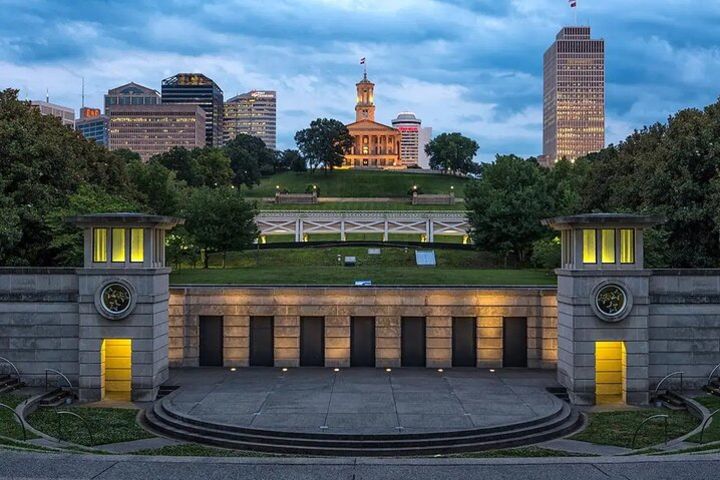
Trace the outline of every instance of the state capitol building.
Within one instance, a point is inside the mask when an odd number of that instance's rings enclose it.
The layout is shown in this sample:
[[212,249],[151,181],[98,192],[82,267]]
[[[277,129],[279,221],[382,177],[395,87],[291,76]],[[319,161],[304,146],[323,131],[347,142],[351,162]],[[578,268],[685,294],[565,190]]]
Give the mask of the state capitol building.
[[362,80],[357,84],[356,115],[356,121],[347,125],[350,134],[354,140],[354,144],[351,150],[346,153],[344,163],[344,168],[405,168],[400,158],[401,132],[397,129],[375,121],[374,86],[365,73]]

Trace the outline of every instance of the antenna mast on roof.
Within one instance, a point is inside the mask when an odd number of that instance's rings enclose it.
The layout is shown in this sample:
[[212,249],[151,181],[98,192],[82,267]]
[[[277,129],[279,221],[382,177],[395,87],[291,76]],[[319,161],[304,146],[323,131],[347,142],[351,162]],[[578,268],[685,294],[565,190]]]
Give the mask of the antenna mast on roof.
[[82,87],[81,100],[82,108],[86,107],[85,106],[85,87],[84,76],[81,77],[82,83]]
[[49,103],[49,90],[46,86],[46,103]]

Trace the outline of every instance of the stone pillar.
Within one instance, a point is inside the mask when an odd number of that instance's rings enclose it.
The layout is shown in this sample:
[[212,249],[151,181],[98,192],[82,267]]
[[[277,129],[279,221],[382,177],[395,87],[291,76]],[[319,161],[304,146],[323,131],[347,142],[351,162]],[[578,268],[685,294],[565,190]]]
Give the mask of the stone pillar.
[[79,359],[79,396],[82,401],[100,401],[108,391],[136,401],[153,401],[159,387],[169,376],[168,346],[169,342],[168,312],[169,308],[169,268],[164,267],[164,232],[183,220],[168,217],[128,213],[114,213],[77,216],[68,220],[84,229],[85,249],[84,268],[78,269]]
[[555,271],[558,276],[557,309],[558,381],[568,389],[570,398],[574,404],[591,405],[600,402],[621,402],[639,405],[647,404],[649,400],[649,288],[651,272],[643,268],[642,230],[663,221],[657,217],[623,214],[588,214],[544,220],[544,224],[562,232],[562,268]]
[[274,316],[274,348],[275,366],[280,367],[298,367],[300,354],[299,350],[300,320],[300,316]]
[[503,356],[503,317],[479,317],[477,320],[477,330],[476,334],[477,342],[477,367],[482,368],[502,368]]
[[340,237],[341,241],[346,241],[345,225],[345,221],[344,219],[340,221]]
[[376,317],[376,366],[381,368],[396,367],[400,367],[401,363],[401,316],[388,316],[386,317]]
[[224,366],[229,367],[245,367],[249,366],[249,330],[250,316],[225,315],[223,324],[224,334],[223,350]]
[[448,368],[452,366],[452,317],[448,316],[437,316],[433,317],[426,317],[426,366],[432,368]]
[[350,367],[350,316],[325,316],[325,367]]

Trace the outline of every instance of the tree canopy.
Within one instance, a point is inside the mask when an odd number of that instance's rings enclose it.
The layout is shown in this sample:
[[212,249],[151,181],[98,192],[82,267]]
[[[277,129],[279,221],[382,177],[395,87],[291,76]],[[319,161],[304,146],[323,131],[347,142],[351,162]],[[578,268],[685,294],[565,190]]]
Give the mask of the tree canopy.
[[233,172],[232,184],[241,189],[243,185],[250,188],[260,183],[261,174],[262,168],[266,165],[272,165],[274,161],[274,152],[266,147],[264,142],[260,138],[245,134],[238,134],[235,138],[227,143],[223,148],[230,161],[230,166]]
[[444,133],[431,140],[425,147],[426,154],[430,156],[430,168],[447,172],[467,174],[476,172],[478,167],[473,161],[479,147],[475,141],[458,133]]
[[353,145],[353,139],[345,125],[336,119],[319,118],[311,122],[309,128],[298,131],[295,136],[295,140],[301,153],[305,157],[312,173],[320,166],[327,171],[343,165],[344,155]]

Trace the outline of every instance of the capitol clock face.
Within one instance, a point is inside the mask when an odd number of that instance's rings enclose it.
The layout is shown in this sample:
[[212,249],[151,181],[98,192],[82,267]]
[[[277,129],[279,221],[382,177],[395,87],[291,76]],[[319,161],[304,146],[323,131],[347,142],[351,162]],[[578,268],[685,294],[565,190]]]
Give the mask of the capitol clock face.
[[629,314],[632,304],[632,299],[626,287],[616,282],[604,282],[595,287],[590,299],[591,307],[594,312],[601,320],[613,323],[621,321]]
[[128,281],[120,279],[105,281],[97,290],[95,296],[95,306],[99,313],[104,317],[111,320],[122,320],[131,314],[134,309],[136,301],[136,295],[134,287]]

